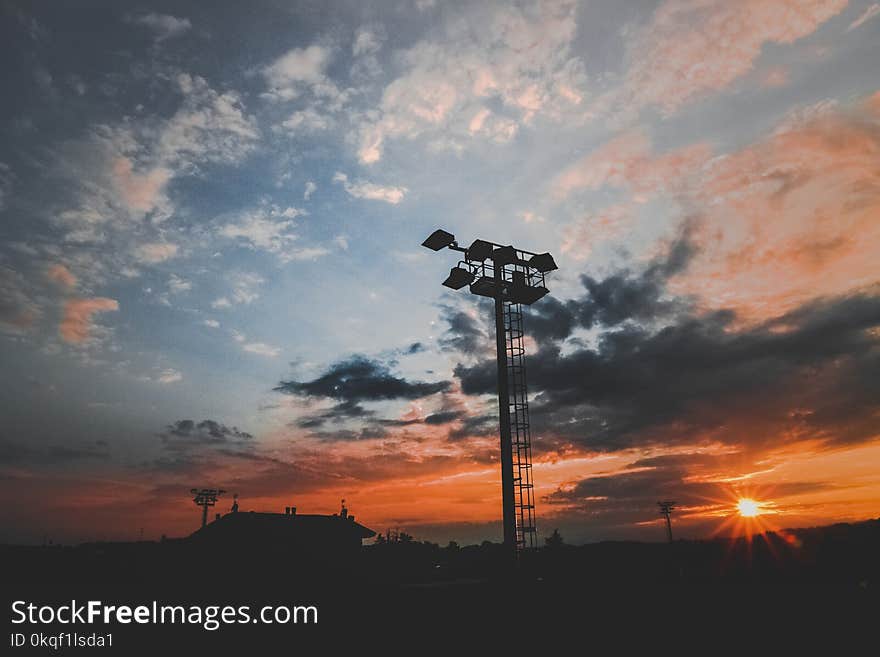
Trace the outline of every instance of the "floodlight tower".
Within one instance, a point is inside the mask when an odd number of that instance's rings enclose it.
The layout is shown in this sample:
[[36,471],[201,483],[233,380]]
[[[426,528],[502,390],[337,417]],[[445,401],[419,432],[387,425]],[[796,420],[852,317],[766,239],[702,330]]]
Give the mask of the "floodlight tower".
[[672,501],[661,501],[657,503],[660,508],[660,515],[665,517],[668,541],[669,543],[673,543],[671,527],[671,512],[674,510],[676,502]]
[[503,514],[504,544],[514,552],[537,545],[528,402],[524,362],[525,352],[522,305],[530,305],[546,295],[545,274],[558,268],[550,253],[535,253],[478,239],[466,248],[460,247],[451,233],[438,229],[421,244],[435,251],[447,248],[464,254],[442,285],[456,290],[468,286],[472,293],[494,299],[496,338]]
[[196,505],[203,507],[202,522],[202,527],[205,527],[207,523],[208,507],[213,506],[217,503],[217,498],[227,491],[220,489],[212,489],[204,488],[202,489],[194,488],[189,492],[194,496],[193,500]]

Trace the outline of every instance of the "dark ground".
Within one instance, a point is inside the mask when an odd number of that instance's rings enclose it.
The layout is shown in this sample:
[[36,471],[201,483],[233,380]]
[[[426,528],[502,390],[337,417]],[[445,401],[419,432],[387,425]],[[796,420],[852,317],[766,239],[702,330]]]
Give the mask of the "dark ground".
[[[678,541],[672,545],[616,542],[542,549],[524,556],[514,570],[507,565],[501,546],[489,543],[456,549],[412,541],[369,546],[349,556],[328,554],[293,555],[275,545],[250,552],[227,553],[182,541],[52,547],[0,547],[7,632],[114,632],[114,654],[185,654],[274,654],[293,653],[338,655],[344,647],[366,654],[433,654],[448,644],[458,654],[474,654],[482,643],[498,653],[503,645],[523,654],[532,650],[606,654],[598,645],[616,645],[613,654],[632,652],[625,647],[647,642],[662,654],[702,647],[703,654],[726,652],[736,644],[763,655],[772,643],[789,655],[797,644],[815,650],[824,645],[834,654],[878,654],[876,638],[880,622],[880,524],[880,520],[761,536],[751,540]],[[59,604],[71,600],[99,599],[109,604],[181,604],[248,605],[315,604],[319,610],[318,625],[228,625],[212,632],[197,626],[142,625],[16,626],[9,624],[12,600]],[[64,654],[104,654],[97,649],[62,650]],[[7,654],[42,654],[40,649],[21,648]],[[866,644],[866,632],[876,637]]]

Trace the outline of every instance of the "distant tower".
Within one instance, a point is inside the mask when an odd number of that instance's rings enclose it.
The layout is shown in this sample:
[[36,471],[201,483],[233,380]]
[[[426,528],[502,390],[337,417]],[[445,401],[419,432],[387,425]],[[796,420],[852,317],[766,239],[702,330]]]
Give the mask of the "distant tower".
[[340,516],[343,518],[347,518],[348,514],[348,510],[345,505],[345,501],[344,497],[341,501],[341,507]]
[[217,489],[200,489],[194,488],[190,491],[193,496],[193,500],[196,505],[202,507],[203,511],[202,516],[202,527],[205,527],[207,523],[208,508],[215,505],[219,496],[225,493],[225,490]]
[[238,512],[239,508],[238,499],[238,493],[233,494],[233,503],[231,507],[231,512],[234,513]]
[[665,517],[666,523],[668,542],[672,543],[671,519],[670,516],[675,507],[676,502],[672,501],[661,501],[657,503],[660,508],[660,514]]

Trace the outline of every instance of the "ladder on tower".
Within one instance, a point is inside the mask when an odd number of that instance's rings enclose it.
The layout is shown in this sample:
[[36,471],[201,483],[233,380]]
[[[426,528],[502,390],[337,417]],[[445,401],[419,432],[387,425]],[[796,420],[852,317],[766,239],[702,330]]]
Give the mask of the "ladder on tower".
[[509,393],[508,402],[511,426],[514,493],[516,525],[516,544],[517,550],[537,547],[534,489],[532,473],[531,442],[525,363],[525,348],[522,305],[504,301],[504,320],[506,340],[508,387]]

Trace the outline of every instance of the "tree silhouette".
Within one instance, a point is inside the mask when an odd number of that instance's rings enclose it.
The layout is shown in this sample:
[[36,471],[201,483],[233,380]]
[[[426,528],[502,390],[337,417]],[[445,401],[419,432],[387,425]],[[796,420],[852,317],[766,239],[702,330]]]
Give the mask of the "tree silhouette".
[[553,533],[549,537],[545,537],[545,546],[550,549],[555,549],[560,547],[564,545],[564,540],[558,529],[554,529]]

